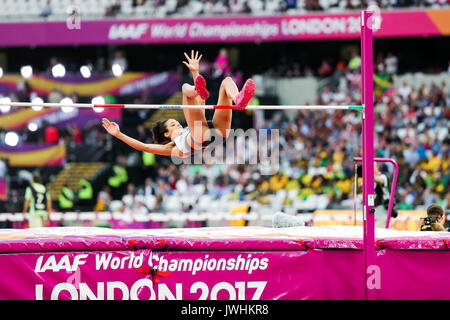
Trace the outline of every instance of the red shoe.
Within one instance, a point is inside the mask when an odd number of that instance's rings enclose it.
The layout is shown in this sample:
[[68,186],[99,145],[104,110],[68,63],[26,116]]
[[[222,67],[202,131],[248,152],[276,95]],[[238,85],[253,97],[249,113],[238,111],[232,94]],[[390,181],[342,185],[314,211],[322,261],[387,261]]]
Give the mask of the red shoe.
[[195,89],[197,93],[203,100],[207,100],[209,96],[209,93],[206,88],[206,82],[203,76],[199,75],[195,78]]
[[243,88],[242,89],[239,93],[236,99],[236,105],[239,110],[244,110],[253,96],[255,92],[255,84],[253,80],[252,79],[248,79],[245,83]]

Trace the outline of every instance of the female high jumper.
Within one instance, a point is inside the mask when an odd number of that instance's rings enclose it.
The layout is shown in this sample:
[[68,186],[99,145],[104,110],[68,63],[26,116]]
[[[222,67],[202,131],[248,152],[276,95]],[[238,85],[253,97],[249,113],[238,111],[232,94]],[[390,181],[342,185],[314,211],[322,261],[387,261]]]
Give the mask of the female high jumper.
[[[102,124],[108,133],[116,137],[137,150],[155,154],[169,156],[174,155],[182,158],[192,156],[195,150],[201,150],[207,147],[211,142],[212,128],[226,140],[231,126],[232,114],[232,109],[215,109],[212,121],[207,121],[205,115],[205,109],[183,109],[186,122],[188,126],[184,129],[177,120],[173,119],[159,120],[152,129],[153,137],[155,144],[146,144],[128,136],[122,133],[117,123],[111,122],[105,118],[102,119]],[[205,105],[205,100],[209,97],[209,93],[206,88],[206,81],[199,73],[199,64],[202,57],[199,53],[192,50],[190,58],[185,52],[184,54],[187,60],[183,62],[191,71],[194,82],[194,86],[186,83],[182,85],[183,105]],[[231,106],[233,102],[239,110],[244,110],[255,92],[255,85],[253,79],[248,79],[240,92],[232,78],[226,77],[221,83],[217,105],[220,106]]]

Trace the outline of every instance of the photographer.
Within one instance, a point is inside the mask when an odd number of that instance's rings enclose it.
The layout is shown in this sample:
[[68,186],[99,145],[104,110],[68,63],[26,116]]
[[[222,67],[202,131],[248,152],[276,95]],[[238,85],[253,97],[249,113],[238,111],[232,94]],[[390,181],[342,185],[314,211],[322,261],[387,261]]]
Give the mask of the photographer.
[[[390,194],[388,187],[389,187],[388,179],[387,175],[380,172],[376,163],[374,165],[375,199],[375,227],[380,228],[385,228],[387,219],[389,202]],[[392,216],[395,217],[394,213]]]
[[423,218],[420,219],[420,222],[419,231],[446,231],[443,225],[444,218],[444,211],[442,207],[436,204],[431,204],[427,209],[427,217]]
[[[387,174],[383,173],[379,170],[378,165],[374,162],[374,179],[375,187],[374,185],[375,199],[375,228],[385,228],[388,216],[388,212],[389,202],[391,196],[390,191],[390,180]],[[394,208],[395,202],[394,200],[391,216],[393,218],[397,218],[397,210]],[[357,172],[358,176],[362,176],[362,167],[358,167]],[[358,192],[362,192],[362,180],[361,178],[358,188]],[[390,221],[389,228],[391,224]]]

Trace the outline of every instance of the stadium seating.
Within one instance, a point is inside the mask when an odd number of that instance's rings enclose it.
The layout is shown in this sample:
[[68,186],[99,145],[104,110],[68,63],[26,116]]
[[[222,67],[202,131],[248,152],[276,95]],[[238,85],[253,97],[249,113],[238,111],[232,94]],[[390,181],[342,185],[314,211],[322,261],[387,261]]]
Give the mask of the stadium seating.
[[[178,7],[178,0],[166,0],[161,4],[157,4],[153,1],[146,1],[141,5],[137,6],[133,6],[133,0],[120,0],[120,11],[114,14],[117,18],[142,17],[146,17],[161,18],[169,15],[182,16],[214,15],[214,11],[206,10],[206,2],[195,0],[188,1],[187,5]],[[317,0],[319,8],[311,8],[311,1],[301,0],[297,0],[295,7],[286,7],[282,5],[285,0],[239,0],[239,3],[247,2],[252,14],[259,15],[265,15],[276,14],[281,12],[294,13],[300,13],[311,11],[341,12],[361,8],[361,0],[350,0],[351,7],[348,7],[348,2],[345,0]],[[97,19],[105,17],[107,9],[115,4],[115,0],[60,0],[56,1],[50,1],[51,14],[45,18],[49,20],[64,20],[72,11],[73,6],[77,8],[82,17],[89,19]],[[0,0],[0,19],[8,21],[37,19],[41,16],[43,8],[47,5],[47,0]],[[372,4],[377,4],[383,9],[399,6],[396,1],[388,0],[382,0],[380,1],[369,1],[368,5]],[[450,6],[447,0],[428,0],[426,2],[428,6],[437,7]],[[411,0],[401,3],[403,7],[407,6],[411,7],[417,5],[416,1]],[[228,10],[227,15],[231,14],[227,3]]]

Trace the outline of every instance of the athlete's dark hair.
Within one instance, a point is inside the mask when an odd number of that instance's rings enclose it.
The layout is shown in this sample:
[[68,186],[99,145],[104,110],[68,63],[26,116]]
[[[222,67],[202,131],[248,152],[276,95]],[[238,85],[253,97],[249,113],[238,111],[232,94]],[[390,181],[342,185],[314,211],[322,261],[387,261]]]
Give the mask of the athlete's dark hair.
[[156,122],[152,129],[152,133],[154,142],[158,144],[165,144],[171,141],[170,139],[163,135],[168,131],[166,124],[166,123],[168,119],[164,119],[166,120],[160,120]]

